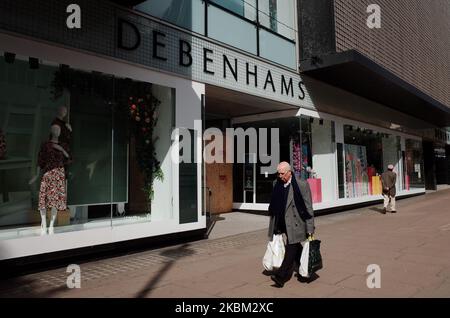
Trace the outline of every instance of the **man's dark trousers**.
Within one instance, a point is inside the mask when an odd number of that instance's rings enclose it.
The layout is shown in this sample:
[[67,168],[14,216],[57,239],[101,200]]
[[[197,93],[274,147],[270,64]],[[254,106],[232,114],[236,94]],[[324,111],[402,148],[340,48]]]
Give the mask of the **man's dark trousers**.
[[[292,275],[293,270],[295,266],[299,267],[302,248],[300,242],[295,244],[287,244],[285,247],[285,254],[283,262],[280,268],[277,270],[276,275],[279,278],[284,282],[290,279]],[[276,232],[280,234],[284,232],[287,236],[286,226],[283,214],[278,216],[276,224],[277,230]],[[292,186],[290,185],[284,188],[283,199],[283,205],[281,206],[286,206],[289,189]]]
[[287,281],[291,278],[293,271],[297,267],[299,267],[301,254],[302,251],[302,247],[300,243],[294,244],[287,244],[285,248],[285,256],[283,262],[281,266],[277,271],[276,276],[280,278],[283,282]]

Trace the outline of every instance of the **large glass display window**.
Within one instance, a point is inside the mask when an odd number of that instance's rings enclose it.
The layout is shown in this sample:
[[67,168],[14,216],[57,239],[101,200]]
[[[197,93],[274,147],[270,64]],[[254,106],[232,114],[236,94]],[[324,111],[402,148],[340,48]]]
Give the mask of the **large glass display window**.
[[300,138],[301,142],[294,144],[294,158],[298,158],[298,160],[293,160],[295,173],[308,182],[310,186],[314,203],[328,202],[334,200],[336,196],[336,182],[335,178],[336,174],[335,145],[335,126],[333,121],[305,116],[301,116],[301,133]]
[[345,168],[345,187],[343,187],[346,198],[355,198],[370,195],[382,195],[381,181],[380,177],[390,164],[394,166],[394,171],[397,175],[397,181],[396,186],[398,191],[409,190],[403,181],[405,177],[404,170],[404,157],[401,148],[401,137],[393,133],[388,133],[362,127],[351,125],[344,125],[344,143],[343,148],[344,158],[341,163]]
[[386,170],[388,166],[392,164],[394,167],[394,171],[397,175],[396,187],[397,191],[405,190],[402,181],[404,177],[403,166],[402,154],[401,149],[401,137],[399,136],[388,134],[384,134],[382,137],[383,161],[383,169]]
[[[244,129],[253,128],[268,128],[268,137],[270,141],[270,129],[277,128],[279,132],[280,161],[289,162],[294,174],[308,182],[312,191],[313,203],[320,203],[335,200],[336,184],[335,178],[336,172],[334,122],[321,119],[316,119],[302,116],[301,118],[297,117],[285,118],[262,121],[238,125]],[[253,203],[269,203],[273,189],[273,182],[277,178],[276,174],[268,175],[259,173],[262,164],[258,160],[256,163],[234,164],[234,202]]]
[[[246,144],[246,163],[235,163],[233,166],[233,201],[243,203],[270,203],[273,187],[273,183],[277,177],[276,173],[270,174],[261,174],[261,166],[267,166],[267,164],[262,164],[259,160],[259,147],[256,154],[249,153],[248,142]],[[279,135],[279,139],[280,161],[286,161],[293,165],[293,146],[300,140],[300,127],[299,118],[294,117],[292,118],[285,118],[254,122],[236,125],[235,128],[240,127],[244,129],[256,129],[257,132],[261,128],[267,129],[267,137],[268,153],[270,154],[272,150],[270,144],[272,128],[278,129]],[[234,152],[237,153],[237,148]]]
[[373,194],[381,194],[381,185],[379,176],[383,171],[383,157],[382,136],[379,132],[351,125],[344,125],[344,154],[346,193],[346,198],[353,198],[365,196]]
[[0,239],[49,234],[149,221],[157,214],[159,219],[172,218],[172,164],[170,159],[171,131],[174,125],[174,89],[86,70],[73,69],[69,66],[8,53],[0,61],[0,138],[3,144],[0,159]]
[[410,139],[406,139],[405,142],[405,189],[408,190],[416,188],[417,189],[421,189],[425,188],[424,164],[423,157],[423,149],[421,140]]

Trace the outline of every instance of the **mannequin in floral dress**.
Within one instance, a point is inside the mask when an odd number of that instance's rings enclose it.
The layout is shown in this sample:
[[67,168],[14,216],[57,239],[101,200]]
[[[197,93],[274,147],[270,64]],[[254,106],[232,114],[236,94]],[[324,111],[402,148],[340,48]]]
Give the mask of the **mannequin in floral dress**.
[[50,139],[42,144],[38,158],[38,169],[37,174],[30,182],[30,184],[36,180],[41,172],[43,173],[40,185],[39,198],[39,209],[41,216],[41,235],[46,234],[47,228],[46,215],[47,209],[51,209],[51,217],[49,229],[49,234],[53,234],[54,229],[54,225],[58,211],[62,211],[67,209],[66,202],[66,190],[64,166],[69,158],[68,151],[59,144],[59,137],[61,133],[61,129],[59,125],[52,125]]

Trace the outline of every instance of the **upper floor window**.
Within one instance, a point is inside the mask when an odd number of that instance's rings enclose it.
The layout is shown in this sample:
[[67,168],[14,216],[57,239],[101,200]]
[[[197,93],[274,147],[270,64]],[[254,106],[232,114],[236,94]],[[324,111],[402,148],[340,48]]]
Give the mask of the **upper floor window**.
[[208,0],[211,2],[221,6],[221,7],[226,9],[247,19],[252,21],[256,21],[257,9],[257,0]]
[[259,21],[261,25],[270,30],[291,40],[295,40],[296,33],[295,22],[295,5],[294,0],[258,0],[259,17]]
[[135,10],[141,11],[189,30],[202,34],[204,34],[204,22],[205,18],[204,1],[200,0],[147,0],[134,7]]
[[295,0],[147,0],[133,8],[179,26],[222,42],[253,54],[292,68],[296,69],[296,41],[297,33],[295,25]]

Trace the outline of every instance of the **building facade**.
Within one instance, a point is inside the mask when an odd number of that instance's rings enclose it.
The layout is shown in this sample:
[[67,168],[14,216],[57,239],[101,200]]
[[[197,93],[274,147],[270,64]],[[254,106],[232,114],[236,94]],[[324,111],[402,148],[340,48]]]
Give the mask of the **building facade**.
[[[351,43],[337,41],[346,28],[338,23],[345,11],[341,2],[280,0],[98,1],[69,1],[5,1],[0,2],[0,127],[0,261],[170,235],[201,235],[206,231],[208,214],[240,210],[268,210],[275,171],[264,171],[270,153],[279,153],[276,160],[290,161],[294,172],[311,183],[315,211],[381,200],[379,175],[389,163],[395,165],[399,197],[424,194],[427,175],[425,149],[426,133],[448,125],[449,112],[446,92],[441,92],[443,80],[437,80],[428,91],[414,82],[405,76],[393,86],[373,68],[388,76],[396,72]],[[251,135],[252,130],[259,141],[254,149],[244,138],[243,151],[226,148],[223,153],[233,153],[233,161],[205,162],[203,153],[221,133],[233,129]],[[353,62],[349,67],[328,63],[328,57],[343,53],[377,65],[371,69]],[[65,159],[50,146],[55,123],[60,123],[59,143],[68,152]],[[53,233],[42,235],[41,224],[45,214],[47,225],[55,218]],[[377,96],[369,95],[365,75],[369,81],[376,84]],[[55,158],[63,172],[59,177],[53,173]],[[52,196],[52,184],[59,184],[59,196]],[[180,144],[187,140],[192,147],[188,154]],[[277,141],[264,148],[261,141],[267,139]],[[449,156],[434,146],[436,156]],[[231,135],[231,139],[239,145],[239,136]],[[412,108],[405,108],[404,97]],[[192,159],[178,162],[179,157]]]
[[[395,115],[384,119],[386,126],[389,119],[396,126],[402,126],[404,130],[412,129],[414,133],[423,137],[424,158],[426,175],[426,189],[434,190],[438,184],[448,184],[448,161],[442,149],[446,148],[445,131],[435,134],[436,129],[448,128],[448,110],[450,103],[448,84],[450,76],[450,39],[447,34],[450,29],[450,9],[448,1],[440,0],[429,3],[421,1],[378,1],[375,6],[372,1],[355,1],[321,0],[317,1],[299,0],[300,55],[302,73],[384,105],[413,117],[423,119],[425,123],[416,125],[411,122],[399,123]],[[378,27],[369,27],[376,22],[379,23]],[[372,115],[365,120],[376,120]],[[358,109],[351,109],[350,113],[355,111],[359,113]],[[433,156],[434,152],[442,155]]]

